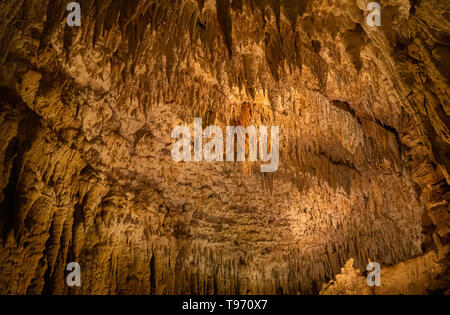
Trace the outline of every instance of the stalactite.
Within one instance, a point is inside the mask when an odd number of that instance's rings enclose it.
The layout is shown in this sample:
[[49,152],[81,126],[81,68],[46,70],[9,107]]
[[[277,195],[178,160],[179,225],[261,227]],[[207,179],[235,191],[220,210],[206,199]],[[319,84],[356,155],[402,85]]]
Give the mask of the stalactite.
[[[440,292],[446,288],[445,268],[448,264],[448,128],[446,24],[443,14],[449,3],[435,0],[413,4],[400,0],[396,6],[386,6],[388,27],[367,27],[359,1],[237,0],[215,1],[191,0],[157,1],[82,0],[82,27],[70,27],[65,23],[66,1],[13,0],[0,2],[0,243],[0,294],[292,294],[345,292],[350,284],[356,289],[362,278],[352,268],[364,269],[368,260],[379,262],[389,275],[382,292]],[[279,126],[280,164],[276,173],[260,173],[260,162],[173,162],[171,130],[177,125],[190,126],[195,117],[201,117],[205,126]],[[66,264],[74,260],[82,266],[83,286],[70,289],[64,282]],[[392,272],[404,272],[409,276],[396,278]],[[321,284],[335,278],[336,282],[322,288]]]

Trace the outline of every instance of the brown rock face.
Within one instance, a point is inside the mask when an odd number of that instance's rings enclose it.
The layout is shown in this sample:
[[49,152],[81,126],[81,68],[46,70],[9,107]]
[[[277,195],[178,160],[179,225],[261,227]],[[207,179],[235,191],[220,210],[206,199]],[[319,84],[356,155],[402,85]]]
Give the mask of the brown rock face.
[[[382,0],[381,5],[381,26],[368,26],[365,0],[152,0],[81,0],[81,27],[66,25],[68,0],[6,0],[0,2],[0,254],[0,294],[279,294],[344,293],[441,293],[449,290],[450,196],[450,122],[449,118],[450,2],[438,0]],[[202,118],[203,126],[279,126],[280,165],[276,172],[260,173],[260,162],[175,162],[171,156],[171,130],[180,124],[192,128],[195,117]],[[365,278],[352,267],[365,271],[369,259],[382,265],[381,288],[365,287]],[[66,286],[67,263],[78,262],[81,267],[81,287]]]

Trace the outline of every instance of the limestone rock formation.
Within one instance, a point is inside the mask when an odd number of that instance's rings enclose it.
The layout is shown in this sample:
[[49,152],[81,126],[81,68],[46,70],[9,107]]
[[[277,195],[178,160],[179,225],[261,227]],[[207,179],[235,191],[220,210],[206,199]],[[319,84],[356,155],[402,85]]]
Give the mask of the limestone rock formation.
[[[352,279],[330,293],[449,293],[450,195],[450,129],[449,116],[450,2],[439,0],[381,0],[381,26],[367,26],[366,0],[81,0],[81,27],[66,24],[68,0],[5,0],[0,2],[0,225],[0,294],[315,294],[331,279]],[[202,117],[204,126],[280,126],[280,167],[275,173],[260,173],[259,162],[173,162],[171,130],[178,125],[192,126],[195,117]],[[368,261],[378,262],[387,278],[380,289],[358,288],[366,279],[351,270],[351,264],[363,272]],[[82,286],[68,288],[65,279],[68,262],[80,263]],[[343,277],[337,276],[345,265]]]

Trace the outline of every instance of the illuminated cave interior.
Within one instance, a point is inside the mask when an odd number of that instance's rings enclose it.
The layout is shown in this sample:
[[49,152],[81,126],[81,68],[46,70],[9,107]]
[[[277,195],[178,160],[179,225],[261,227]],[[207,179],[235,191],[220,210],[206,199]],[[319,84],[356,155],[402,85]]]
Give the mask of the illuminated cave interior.
[[[450,195],[450,122],[449,118],[450,2],[441,0],[381,0],[380,26],[368,24],[367,0],[80,0],[81,25],[69,26],[66,0],[4,0],[0,4],[0,294],[426,294],[449,293]],[[195,118],[201,118],[203,126],[279,127],[279,168],[273,172],[261,172],[262,160],[246,161],[174,161],[170,151],[176,140],[170,134],[177,125],[193,128]],[[366,265],[376,261],[382,268],[381,286],[368,287]],[[68,286],[66,265],[76,261],[81,267],[81,286]]]

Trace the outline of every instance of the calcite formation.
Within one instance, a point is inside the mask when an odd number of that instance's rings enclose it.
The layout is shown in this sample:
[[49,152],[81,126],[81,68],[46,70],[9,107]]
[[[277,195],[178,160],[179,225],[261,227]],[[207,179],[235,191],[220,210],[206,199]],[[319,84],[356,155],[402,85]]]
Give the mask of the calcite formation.
[[[381,26],[368,26],[366,0],[80,0],[81,27],[66,24],[68,0],[5,0],[0,2],[0,225],[0,294],[301,294],[322,293],[396,294],[449,292],[450,194],[450,129],[449,116],[450,2],[441,0],[381,0]],[[260,173],[260,162],[173,162],[171,129],[182,124],[192,128],[194,118],[202,118],[204,126],[279,126],[280,168],[274,173]],[[367,262],[378,262],[382,267],[381,288],[364,287]],[[81,287],[66,285],[67,263],[76,261],[81,267]]]

